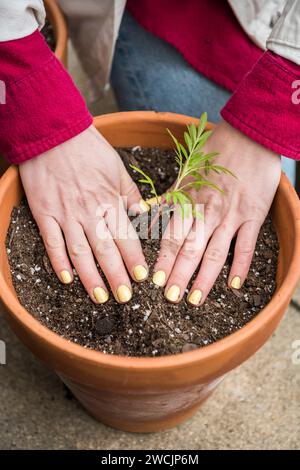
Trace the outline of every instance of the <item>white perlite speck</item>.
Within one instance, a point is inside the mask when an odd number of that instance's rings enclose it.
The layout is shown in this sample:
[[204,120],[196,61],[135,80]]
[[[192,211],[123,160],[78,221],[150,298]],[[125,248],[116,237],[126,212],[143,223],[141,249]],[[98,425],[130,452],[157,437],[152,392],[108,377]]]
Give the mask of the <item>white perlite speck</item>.
[[144,316],[143,320],[146,321],[147,321],[151,313],[151,310],[146,310]]

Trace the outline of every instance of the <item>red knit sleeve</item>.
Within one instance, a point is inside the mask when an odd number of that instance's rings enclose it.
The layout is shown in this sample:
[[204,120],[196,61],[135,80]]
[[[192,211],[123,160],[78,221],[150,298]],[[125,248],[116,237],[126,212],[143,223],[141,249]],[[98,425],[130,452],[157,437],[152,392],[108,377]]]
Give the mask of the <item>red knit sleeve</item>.
[[19,164],[40,154],[62,143],[86,129],[92,122],[92,118],[86,107],[83,99],[68,73],[50,50],[39,30],[24,38],[0,43],[0,152],[12,163]]
[[300,160],[300,66],[299,66],[268,51],[266,51],[241,82],[221,112],[222,117],[233,126],[254,140],[277,153],[296,160]]

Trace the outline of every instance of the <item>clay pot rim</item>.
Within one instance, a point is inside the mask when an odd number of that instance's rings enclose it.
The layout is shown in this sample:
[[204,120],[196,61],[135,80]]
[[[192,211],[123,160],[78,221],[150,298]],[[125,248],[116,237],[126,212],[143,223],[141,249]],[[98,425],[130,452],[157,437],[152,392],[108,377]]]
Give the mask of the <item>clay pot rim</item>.
[[59,6],[58,5],[56,0],[44,0],[46,12],[47,12],[47,16],[53,28],[55,36],[56,44],[54,53],[57,58],[65,64],[65,58],[67,46],[68,34],[67,26],[65,18]]
[[[214,343],[189,352],[159,357],[130,357],[106,354],[85,348],[61,337],[44,326],[22,307],[7,283],[0,270],[0,298],[13,316],[29,330],[34,332],[40,341],[49,343],[63,354],[67,354],[70,358],[75,357],[95,366],[100,366],[113,369],[129,369],[147,372],[164,368],[169,369],[177,369],[195,363],[199,364],[215,357],[219,357],[225,350],[230,349],[235,345],[245,343],[249,337],[254,336],[256,332],[265,326],[271,319],[276,317],[279,309],[284,309],[286,300],[292,293],[299,279],[300,269],[299,261],[300,255],[300,205],[296,194],[286,176],[282,174],[279,188],[285,197],[293,215],[292,221],[294,226],[295,236],[295,248],[288,275],[284,279],[281,285],[265,308],[252,320],[239,330],[224,338]],[[96,118],[94,122],[98,124],[103,117],[108,122],[113,122],[117,124],[127,118],[133,123],[143,119],[152,122],[158,119],[168,122],[183,123],[197,121],[189,117],[170,113],[158,113],[150,111],[133,111],[101,116]],[[0,205],[10,185],[19,178],[18,170],[15,166],[11,166],[0,180]]]

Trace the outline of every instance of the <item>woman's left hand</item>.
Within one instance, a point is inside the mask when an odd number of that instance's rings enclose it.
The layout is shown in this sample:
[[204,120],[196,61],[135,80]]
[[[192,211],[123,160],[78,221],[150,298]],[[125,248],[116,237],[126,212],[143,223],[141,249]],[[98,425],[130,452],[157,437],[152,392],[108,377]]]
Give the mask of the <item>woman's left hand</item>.
[[200,269],[188,295],[188,301],[194,305],[200,305],[204,302],[219,274],[226,260],[232,239],[237,236],[234,253],[234,257],[228,280],[228,285],[237,289],[241,287],[247,276],[260,228],[268,213],[280,180],[281,168],[280,156],[250,139],[223,120],[216,128],[205,146],[205,154],[214,151],[220,152],[213,162],[227,168],[235,174],[237,178],[224,174],[219,175],[210,173],[209,179],[224,190],[225,195],[209,187],[204,187],[199,191],[191,190],[191,194],[197,204],[204,204],[204,220],[195,219],[191,216],[183,220],[179,211],[175,211],[162,239],[160,253],[155,268],[153,282],[161,286],[165,286],[165,295],[168,300],[175,303],[180,301],[192,276],[201,263]]

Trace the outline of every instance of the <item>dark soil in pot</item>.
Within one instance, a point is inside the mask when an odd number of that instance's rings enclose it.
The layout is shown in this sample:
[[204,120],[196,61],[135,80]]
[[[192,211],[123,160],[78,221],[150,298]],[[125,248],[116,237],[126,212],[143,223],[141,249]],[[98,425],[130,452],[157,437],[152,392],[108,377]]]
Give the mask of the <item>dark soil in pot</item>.
[[[265,222],[258,237],[255,254],[247,280],[239,291],[227,288],[227,278],[231,264],[233,247],[220,275],[204,305],[196,308],[188,305],[185,299],[176,305],[168,303],[163,296],[163,289],[155,286],[151,281],[151,270],[157,257],[159,246],[159,240],[142,240],[143,249],[150,268],[149,280],[139,284],[133,282],[133,299],[127,304],[119,305],[111,295],[109,301],[102,305],[95,305],[87,295],[77,276],[72,284],[67,286],[61,284],[53,272],[42,242],[26,201],[23,201],[19,207],[14,209],[7,238],[7,246],[13,281],[19,300],[26,309],[45,326],[69,340],[90,348],[107,353],[131,356],[157,356],[178,353],[207,345],[235,332],[255,317],[271,298],[274,291],[278,252],[278,241],[269,216]],[[172,152],[155,149],[137,149],[119,151],[126,165],[133,162],[146,171],[157,183],[157,188],[162,192],[169,188],[177,175]],[[146,187],[140,186],[143,195],[146,199],[149,195]],[[133,178],[138,180],[137,175],[130,170]]]
[[45,24],[41,31],[48,45],[53,52],[55,51],[56,45],[56,41],[54,32],[53,27],[50,22],[46,19]]

